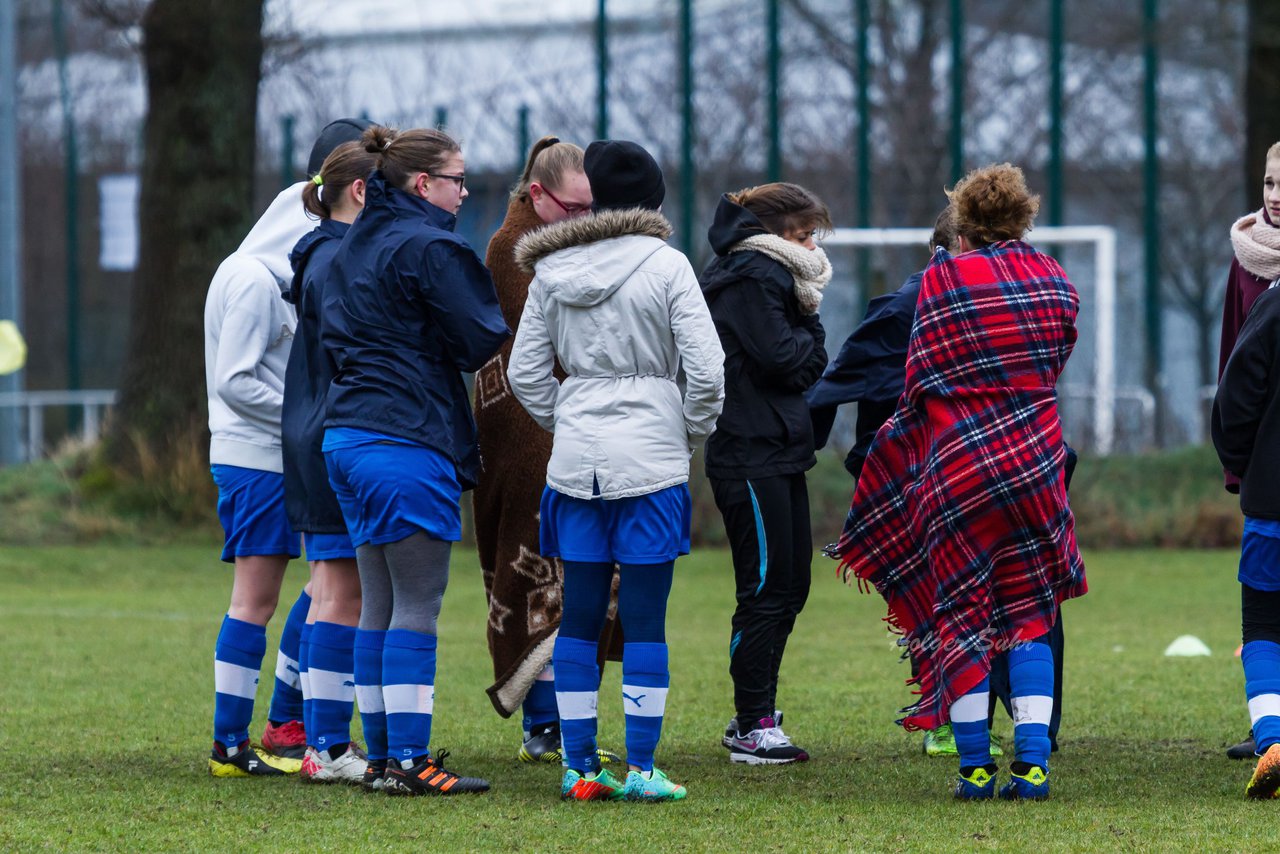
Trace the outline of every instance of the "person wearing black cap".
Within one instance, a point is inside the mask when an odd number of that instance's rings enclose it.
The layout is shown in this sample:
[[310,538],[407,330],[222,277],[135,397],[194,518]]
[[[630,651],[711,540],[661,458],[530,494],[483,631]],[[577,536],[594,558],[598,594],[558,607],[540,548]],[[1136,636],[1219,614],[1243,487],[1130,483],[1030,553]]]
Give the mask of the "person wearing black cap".
[[308,159],[307,178],[312,179],[321,172],[322,165],[329,155],[340,145],[345,143],[359,141],[365,130],[375,124],[368,119],[362,118],[341,118],[331,122],[323,128],[314,143]]
[[[669,684],[665,615],[676,557],[689,551],[691,504],[687,485],[691,452],[712,432],[724,398],[724,354],[695,275],[684,255],[664,243],[673,229],[659,211],[666,191],[662,172],[648,152],[631,141],[596,141],[587,148],[583,161],[593,197],[593,214],[546,226],[523,237],[516,247],[516,263],[533,274],[507,374],[513,393],[537,423],[554,435],[540,517],[541,554],[562,559],[564,579],[563,616],[552,656],[567,769],[560,789],[563,799],[678,800],[687,792],[654,766]],[[597,641],[607,614],[614,563],[620,566],[618,607],[624,638],[622,688],[629,772],[625,784],[600,767],[595,737],[598,684]],[[568,376],[561,384],[552,371],[557,360]]]
[[[300,554],[299,536],[291,528],[285,511],[281,433],[284,378],[296,322],[296,311],[281,297],[293,278],[288,252],[314,226],[304,213],[302,191],[309,183],[301,180],[280,192],[237,249],[218,267],[206,298],[204,325],[212,472],[219,491],[218,512],[227,536],[221,559],[235,565],[231,602],[215,646],[214,744],[208,763],[211,775],[222,777],[264,776],[298,772],[306,746],[299,661],[301,636],[312,602],[309,583],[290,610],[282,635],[275,669],[276,679],[261,750],[250,746],[248,736],[258,675],[266,647],[265,626],[276,610],[287,562]],[[358,120],[346,119],[327,125],[313,147],[309,161],[320,164],[338,144],[359,138]]]

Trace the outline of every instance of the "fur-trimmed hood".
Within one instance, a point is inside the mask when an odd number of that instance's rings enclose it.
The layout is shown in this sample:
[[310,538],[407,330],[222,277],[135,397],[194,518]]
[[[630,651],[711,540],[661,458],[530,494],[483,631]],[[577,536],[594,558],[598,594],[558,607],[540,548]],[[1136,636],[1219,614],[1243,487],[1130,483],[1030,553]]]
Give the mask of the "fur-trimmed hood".
[[636,208],[623,210],[608,210],[547,225],[524,236],[515,247],[515,262],[524,270],[535,273],[550,297],[563,304],[584,306],[595,305],[606,299],[619,287],[653,254],[663,248],[672,232],[672,225],[659,212]]

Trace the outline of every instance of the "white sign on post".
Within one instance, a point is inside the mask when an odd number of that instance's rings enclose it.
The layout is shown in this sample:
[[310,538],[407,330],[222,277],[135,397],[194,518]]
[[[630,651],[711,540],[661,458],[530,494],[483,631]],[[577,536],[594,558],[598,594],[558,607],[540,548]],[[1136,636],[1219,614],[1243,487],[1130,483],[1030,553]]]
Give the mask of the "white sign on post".
[[138,252],[138,208],[139,180],[137,175],[131,174],[103,175],[99,180],[100,268],[106,271],[131,271],[136,268]]

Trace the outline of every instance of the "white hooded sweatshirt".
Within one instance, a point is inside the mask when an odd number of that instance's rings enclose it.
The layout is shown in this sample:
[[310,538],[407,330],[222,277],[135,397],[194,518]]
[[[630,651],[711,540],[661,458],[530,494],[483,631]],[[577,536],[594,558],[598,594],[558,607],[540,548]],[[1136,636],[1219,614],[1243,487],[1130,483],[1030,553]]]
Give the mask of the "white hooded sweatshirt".
[[[715,327],[693,270],[685,256],[665,243],[671,227],[659,213],[637,209],[605,212],[536,229],[516,244],[516,261],[522,268],[535,271],[511,355],[508,376],[513,393],[537,423],[555,434],[546,483],[556,491],[577,498],[617,499],[647,494],[688,481],[690,454],[713,430],[724,400],[724,356]],[[561,385],[552,374],[556,359],[569,375]]]
[[204,311],[206,378],[211,438],[210,462],[280,473],[282,469],[281,420],[285,371],[296,324],[296,309],[281,296],[293,276],[288,254],[301,237],[316,226],[304,212],[301,197],[304,181],[282,190],[251,230],[238,249],[219,266],[210,285]]

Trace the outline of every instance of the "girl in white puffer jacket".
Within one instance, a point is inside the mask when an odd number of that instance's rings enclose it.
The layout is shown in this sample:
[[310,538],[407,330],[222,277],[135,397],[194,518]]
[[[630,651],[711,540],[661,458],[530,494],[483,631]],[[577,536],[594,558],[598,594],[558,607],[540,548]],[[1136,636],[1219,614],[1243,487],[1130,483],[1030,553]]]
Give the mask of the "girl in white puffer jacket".
[[[691,507],[687,484],[691,451],[712,432],[723,402],[723,350],[693,270],[683,255],[664,243],[672,228],[659,211],[665,190],[661,171],[651,156],[635,142],[595,142],[586,150],[585,167],[595,202],[593,215],[551,225],[527,235],[516,247],[517,262],[534,273],[507,374],[513,392],[537,423],[555,434],[541,510],[541,552],[564,563],[563,616],[553,659],[567,770],[560,790],[564,799],[676,800],[687,793],[653,766],[653,756],[660,736],[669,678],[664,616],[676,556],[688,553]],[[598,672],[596,642],[606,615],[614,563],[620,565],[619,612],[624,635],[623,690],[629,772],[625,784],[599,768],[595,739]],[[556,360],[568,375],[562,385],[552,375]]]

